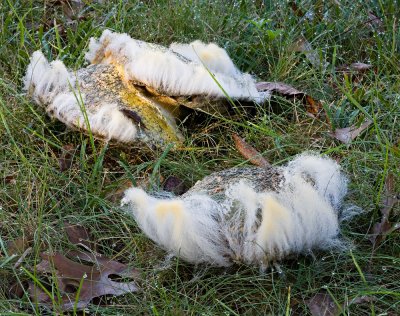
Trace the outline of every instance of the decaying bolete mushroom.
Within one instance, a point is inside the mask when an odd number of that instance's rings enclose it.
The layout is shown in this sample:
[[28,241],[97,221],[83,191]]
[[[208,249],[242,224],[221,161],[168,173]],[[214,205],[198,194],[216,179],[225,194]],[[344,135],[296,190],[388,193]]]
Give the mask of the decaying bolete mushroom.
[[69,71],[61,61],[57,60],[49,63],[40,51],[34,52],[24,78],[25,89],[31,94],[35,102],[46,107],[46,113],[71,127],[92,132],[94,136],[107,139],[112,139],[122,142],[138,142],[161,147],[171,142],[179,142],[182,138],[177,126],[176,119],[180,114],[181,106],[197,108],[209,103],[221,106],[228,97],[235,100],[262,102],[270,95],[266,92],[259,92],[251,75],[240,72],[234,65],[225,50],[214,44],[207,44],[197,41],[187,44],[172,44],[169,48],[133,39],[126,34],[115,33],[105,30],[99,39],[91,39],[86,57],[90,65],[75,72]]
[[126,190],[122,203],[128,212],[132,214],[139,226],[147,236],[170,253],[194,264],[206,263],[218,266],[229,266],[235,263],[243,263],[258,266],[263,269],[272,262],[281,260],[291,255],[306,254],[314,250],[343,249],[345,244],[340,237],[340,220],[355,215],[351,208],[342,207],[342,202],[347,190],[347,178],[341,171],[340,167],[334,160],[314,154],[306,153],[296,157],[286,165],[281,167],[269,166],[261,167],[237,167],[213,173],[197,183],[188,191],[180,196],[169,195],[156,192],[148,193],[138,187]]

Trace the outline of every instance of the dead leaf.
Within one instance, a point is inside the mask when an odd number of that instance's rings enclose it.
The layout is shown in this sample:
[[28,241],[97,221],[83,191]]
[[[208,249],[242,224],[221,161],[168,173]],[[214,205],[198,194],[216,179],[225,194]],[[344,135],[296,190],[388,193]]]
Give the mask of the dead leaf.
[[303,17],[305,15],[303,11],[298,7],[295,1],[291,1],[289,2],[289,6],[290,6],[292,10],[295,15],[295,16],[299,17]]
[[383,200],[383,206],[384,206],[381,210],[382,215],[388,217],[389,217],[391,211],[395,204],[399,202],[399,197],[400,196],[396,195],[395,188],[395,184],[394,175],[391,173],[389,173],[385,181],[385,192]]
[[340,311],[338,307],[329,294],[323,293],[317,293],[315,296],[305,302],[313,316],[336,316],[338,315]]
[[[84,252],[69,252],[68,257],[85,261],[92,265],[88,265],[74,261],[59,253],[52,255],[41,253],[42,261],[36,267],[37,272],[43,275],[52,275],[56,277],[60,294],[60,306],[61,310],[66,311],[74,309],[77,293],[80,286],[79,298],[76,303],[76,309],[80,310],[85,308],[93,298],[105,295],[113,295],[117,296],[138,291],[139,289],[135,281],[123,282],[117,282],[112,280],[110,276],[118,276],[122,278],[127,278],[139,279],[139,274],[138,270],[131,268],[124,264],[104,257],[97,256]],[[59,297],[51,298],[38,286],[31,281],[28,290],[31,297],[38,303],[52,307],[52,299],[59,300]]]
[[370,303],[371,302],[376,301],[376,297],[370,296],[366,296],[366,295],[353,298],[353,299],[344,303],[340,305],[341,308],[336,304],[330,295],[324,292],[319,292],[312,298],[306,301],[305,302],[313,316],[337,316],[341,315],[343,311],[350,306],[356,304]]
[[356,78],[359,82],[360,77],[361,78],[358,74],[363,74],[368,70],[372,69],[374,67],[370,64],[360,62],[356,62],[349,65],[347,64],[340,65],[336,67],[336,72],[341,73],[350,77],[351,81],[354,81]]
[[171,192],[177,195],[181,195],[187,191],[187,188],[183,180],[175,176],[169,176],[165,181],[163,187],[165,191],[170,192]]
[[[373,66],[370,64],[360,62],[356,62],[349,65],[347,64],[343,64],[336,67],[336,72],[339,76],[327,76],[328,84],[338,93],[342,93],[340,85],[346,85],[346,81],[353,83],[352,88],[353,93],[357,93],[357,90],[366,73],[373,70]],[[340,83],[338,86],[338,81]]]
[[70,144],[69,144],[62,146],[62,150],[61,155],[58,161],[59,163],[59,167],[61,172],[63,172],[71,168],[73,159],[73,156],[76,149],[74,145]]
[[27,287],[27,284],[22,284],[21,286],[21,283],[17,281],[17,282],[14,283],[10,285],[8,293],[8,296],[11,298],[16,298],[21,299],[23,296],[25,292],[24,288]]
[[360,62],[358,63],[353,63],[350,65],[350,69],[355,70],[359,72],[363,72],[373,67],[372,66],[371,64],[360,63]]
[[378,31],[383,32],[384,30],[384,24],[382,20],[373,13],[371,12],[369,12],[368,15],[369,19],[368,22],[369,26],[377,29]]
[[83,248],[94,250],[94,246],[90,239],[88,231],[82,226],[78,224],[72,224],[68,222],[64,222],[64,229],[68,237],[68,239],[72,244],[77,245],[81,245],[85,247]]
[[382,218],[381,222],[374,224],[374,225],[372,229],[372,235],[370,238],[371,243],[372,241],[373,247],[374,248],[376,248],[383,240],[389,232],[391,232],[392,227],[392,223],[389,222],[386,218]]
[[140,291],[135,281],[117,281],[111,278],[116,276],[122,279],[127,278],[135,280],[139,279],[139,271],[119,262],[110,259],[92,251],[93,247],[89,237],[89,233],[83,226],[75,225],[65,222],[64,224],[65,230],[71,243],[84,246],[91,252],[81,251],[70,251],[65,256],[60,253],[51,254],[41,253],[42,261],[35,266],[35,270],[42,276],[41,279],[46,279],[51,282],[50,276],[55,277],[60,296],[55,298],[50,297],[42,288],[32,281],[29,282],[28,292],[30,296],[35,302],[54,308],[53,300],[60,302],[59,306],[62,311],[67,311],[75,308],[75,303],[77,310],[84,309],[90,302],[94,298],[105,295],[120,295]]
[[127,189],[133,186],[133,183],[129,180],[124,180],[119,186],[118,184],[118,189],[115,190],[111,192],[106,195],[106,199],[109,200],[114,203],[121,200],[124,194]]
[[268,91],[272,94],[273,93],[277,93],[284,96],[294,97],[298,97],[304,100],[306,107],[307,112],[314,115],[318,115],[323,108],[321,102],[316,100],[302,91],[298,90],[290,85],[280,82],[260,82],[256,84],[257,89],[261,92]]
[[83,10],[85,7],[85,1],[79,0],[49,0],[49,4],[55,7],[56,6],[61,6],[62,11],[67,20],[71,21],[76,20],[80,18],[80,14]]
[[301,95],[301,96],[305,95],[305,93],[301,91],[300,91],[288,84],[280,82],[260,82],[256,84],[256,86],[258,91],[270,91],[271,93],[275,92],[283,95],[290,96],[296,96]]
[[47,305],[47,304],[50,305],[51,303],[51,299],[43,290],[36,286],[35,285],[33,282],[28,282],[28,291],[29,295],[34,301],[35,302]]
[[372,121],[368,120],[365,122],[359,127],[358,128],[354,125],[345,128],[337,129],[332,133],[330,133],[331,136],[342,142],[346,144],[350,143],[353,140],[371,125]]
[[311,44],[304,36],[300,36],[289,48],[289,51],[294,52],[299,52],[304,53],[304,54],[307,59],[311,64],[314,67],[320,69],[320,68],[325,69],[327,65],[328,64],[324,63],[319,53],[315,50],[313,48]]
[[21,254],[23,254],[30,246],[32,242],[32,240],[30,236],[23,236],[19,237],[14,240],[7,243],[7,249],[8,255]]
[[[353,83],[356,84],[362,81],[363,77],[364,74],[373,67],[371,64],[368,64],[360,62],[356,62],[349,65],[343,65],[339,66],[336,68],[337,72],[342,74],[344,76],[341,79],[342,82],[346,80],[346,78]],[[334,89],[337,90],[336,83]],[[355,84],[354,88],[355,90],[356,86]]]
[[152,175],[154,174],[146,174],[145,177],[138,179],[137,178],[136,187],[141,188],[145,190],[153,189],[154,188],[158,188],[160,184],[164,182],[164,177],[160,174]]
[[16,183],[16,175],[17,177],[16,173],[12,174],[11,174],[4,177],[5,183],[8,184],[15,185]]
[[248,144],[240,137],[236,134],[233,134],[232,136],[234,140],[235,146],[236,148],[242,156],[248,160],[253,164],[264,168],[267,168],[271,166],[269,162],[264,158],[262,156],[255,148]]
[[15,264],[14,265],[14,269],[20,268],[19,267],[27,256],[32,252],[32,247],[28,247],[30,248],[27,248],[19,258]]
[[377,300],[376,297],[363,295],[364,296],[360,296],[353,299],[348,303],[348,306],[355,304],[357,304],[368,303],[373,302]]
[[400,200],[398,196],[396,196],[395,189],[394,175],[390,173],[387,177],[385,181],[385,187],[383,201],[383,206],[381,210],[382,217],[380,222],[375,224],[372,229],[372,234],[370,240],[373,246],[374,251],[378,245],[385,239],[387,235],[400,228],[400,223],[393,224],[389,220],[390,215],[393,208]]
[[306,108],[307,112],[316,116],[319,114],[323,107],[321,102],[312,98],[311,96],[307,95],[305,95],[306,103]]
[[62,1],[62,9],[65,16],[67,17],[71,20],[75,20],[80,18],[81,13],[85,6],[84,2],[80,0],[66,0]]
[[[349,301],[346,301],[346,302],[342,304],[342,310],[344,310],[354,304],[359,305],[376,301],[377,299],[376,297],[372,296],[363,295],[363,296],[356,297]],[[340,313],[340,310],[337,315],[338,316],[343,314],[345,313]]]

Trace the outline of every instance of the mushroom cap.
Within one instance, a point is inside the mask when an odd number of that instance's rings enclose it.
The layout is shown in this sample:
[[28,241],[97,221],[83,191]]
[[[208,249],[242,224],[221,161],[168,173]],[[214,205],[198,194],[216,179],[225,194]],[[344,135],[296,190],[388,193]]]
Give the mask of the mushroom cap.
[[237,167],[213,173],[198,182],[186,193],[178,197],[159,194],[149,194],[139,188],[131,188],[126,191],[122,203],[133,216],[146,235],[168,251],[191,263],[208,263],[220,266],[228,266],[236,262],[257,265],[263,267],[272,261],[279,260],[291,255],[306,254],[315,249],[339,249],[345,245],[339,235],[340,222],[338,212],[347,190],[347,180],[336,161],[314,154],[304,154],[296,157],[286,165],[281,167],[269,167],[265,169],[257,167]]
[[183,197],[195,194],[206,194],[214,199],[219,201],[223,199],[227,190],[235,184],[241,181],[245,181],[252,184],[255,191],[260,192],[268,191],[277,192],[282,185],[284,178],[281,168],[270,166],[266,168],[262,168],[253,166],[243,166],[241,167],[235,167],[215,172],[199,181],[189,190],[183,195]]
[[49,63],[40,51],[34,52],[24,78],[25,88],[33,97],[35,102],[45,107],[48,114],[69,126],[85,131],[95,137],[127,143],[145,144],[151,147],[164,147],[170,143],[179,144],[183,138],[178,128],[177,119],[183,118],[184,108],[199,109],[223,113],[227,108],[227,99],[255,102],[265,100],[267,94],[258,91],[252,76],[241,72],[235,67],[225,50],[212,43],[208,44],[197,41],[187,44],[173,44],[168,48],[134,39],[125,34],[120,34],[105,30],[99,39],[91,38],[86,58],[91,64],[74,72],[67,69],[61,60],[56,60]]

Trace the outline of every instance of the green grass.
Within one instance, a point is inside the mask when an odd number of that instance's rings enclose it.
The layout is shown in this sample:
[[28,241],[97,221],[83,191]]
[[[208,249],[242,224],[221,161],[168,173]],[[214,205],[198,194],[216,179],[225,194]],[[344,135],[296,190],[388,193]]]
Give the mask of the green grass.
[[[371,265],[372,249],[367,231],[380,219],[379,208],[387,173],[395,174],[396,192],[400,192],[400,50],[399,7],[397,1],[302,1],[298,6],[304,12],[315,12],[313,20],[296,16],[287,1],[107,1],[85,5],[80,19],[68,19],[55,1],[3,0],[0,6],[0,247],[0,315],[47,314],[25,296],[21,299],[10,296],[8,288],[13,284],[31,279],[28,273],[39,260],[39,253],[47,249],[64,252],[71,248],[62,229],[64,220],[83,225],[91,230],[94,239],[103,253],[143,270],[142,292],[101,301],[101,305],[93,303],[89,307],[90,314],[113,315],[153,314],[158,315],[258,315],[309,314],[305,301],[325,288],[340,305],[362,295],[374,296],[373,303],[354,304],[343,309],[343,314],[362,315],[400,315],[399,294],[400,252],[399,233],[391,233],[376,251]],[[282,262],[283,275],[271,269],[262,275],[254,267],[236,266],[227,270],[192,266],[175,259],[167,270],[154,269],[163,262],[165,253],[148,240],[138,229],[134,221],[119,209],[118,202],[109,197],[128,179],[177,175],[189,186],[213,171],[245,163],[235,149],[230,135],[234,131],[251,142],[271,163],[280,164],[304,150],[316,150],[338,159],[351,180],[347,202],[363,207],[364,213],[343,227],[343,235],[355,245],[354,250],[340,253],[319,253],[312,257],[300,257]],[[163,160],[161,151],[139,153],[137,149],[94,141],[93,146],[90,138],[49,119],[44,112],[22,93],[22,78],[32,52],[40,48],[49,59],[60,58],[73,70],[84,65],[84,54],[90,37],[100,35],[104,28],[127,33],[136,38],[166,45],[174,41],[187,42],[196,39],[215,42],[225,47],[240,70],[251,72],[264,81],[285,81],[323,101],[333,127],[344,127],[372,118],[372,126],[349,145],[344,145],[328,136],[332,128],[326,121],[309,118],[301,103],[277,97],[271,103],[247,113],[240,111],[227,119],[198,115],[198,126],[190,126],[185,130],[187,150],[169,151]],[[326,69],[313,67],[302,54],[289,49],[302,33],[328,65]],[[13,267],[17,259],[6,254],[7,243],[23,236],[29,238],[32,251],[22,263],[23,269]],[[364,74],[358,83],[347,82],[335,67],[355,62],[371,63],[374,69]],[[58,160],[62,145],[71,144],[77,147],[71,170],[59,172]],[[380,27],[368,25],[370,11],[383,20]],[[399,221],[399,206],[393,210],[392,221]]]

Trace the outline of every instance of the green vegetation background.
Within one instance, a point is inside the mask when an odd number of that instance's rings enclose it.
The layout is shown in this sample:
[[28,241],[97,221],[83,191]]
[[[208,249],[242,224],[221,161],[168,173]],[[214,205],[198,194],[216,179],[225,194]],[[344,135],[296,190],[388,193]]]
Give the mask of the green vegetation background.
[[[88,227],[102,253],[143,270],[142,292],[100,301],[101,305],[91,304],[88,312],[104,315],[140,314],[169,315],[214,315],[309,314],[306,301],[319,292],[328,293],[347,315],[398,315],[400,291],[399,232],[391,232],[373,253],[369,234],[373,224],[380,221],[385,179],[391,172],[394,176],[396,193],[400,191],[399,178],[400,153],[399,6],[398,1],[301,1],[295,6],[286,1],[99,1],[82,1],[75,13],[59,1],[3,0],[0,4],[0,167],[0,315],[47,314],[25,296],[21,299],[10,296],[9,289],[12,284],[30,279],[23,270],[14,268],[15,260],[5,254],[8,244],[23,237],[33,249],[21,265],[32,272],[42,250],[65,251],[71,248],[62,229],[65,220]],[[191,266],[177,260],[161,270],[165,254],[141,233],[133,220],[119,209],[116,191],[128,181],[153,175],[153,180],[172,175],[179,177],[189,186],[213,171],[246,163],[234,148],[230,133],[238,133],[254,146],[273,164],[282,164],[299,152],[315,150],[339,160],[351,180],[347,202],[362,207],[365,212],[343,227],[343,235],[355,244],[352,252],[322,253],[290,259],[281,263],[282,274],[273,269],[262,275],[254,267],[236,266],[228,270]],[[169,153],[160,161],[162,152],[145,152],[139,155],[138,149],[97,142],[92,146],[89,138],[52,120],[22,92],[22,78],[32,52],[40,48],[49,59],[61,58],[72,70],[84,66],[84,54],[90,37],[98,37],[105,28],[127,33],[137,39],[168,45],[172,42],[188,42],[196,39],[215,42],[226,49],[239,69],[253,74],[263,81],[284,81],[322,101],[329,120],[310,118],[300,101],[274,97],[270,104],[248,111],[242,109],[225,119],[202,115],[193,116],[197,126],[186,133],[186,149]],[[328,136],[333,129],[361,123],[371,118],[374,123],[348,146]],[[308,40],[321,60],[321,66],[312,65],[304,52],[295,52],[293,47],[302,35]],[[355,80],[337,69],[355,62],[370,63],[374,68]],[[76,150],[71,168],[61,173],[59,163],[62,146],[72,144]],[[365,295],[372,297],[372,302],[349,305],[352,300]],[[399,222],[399,206],[391,212],[391,222]]]

